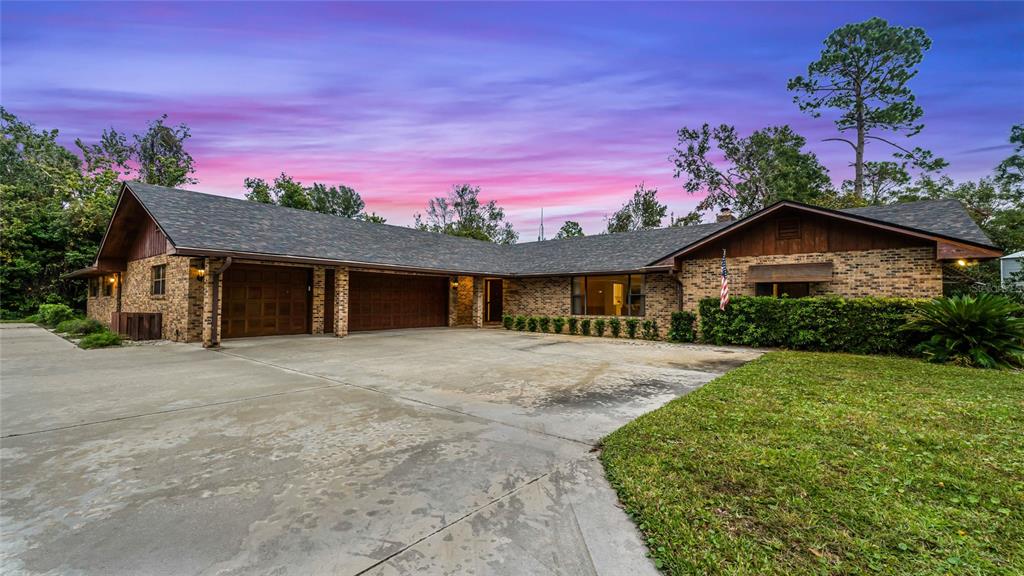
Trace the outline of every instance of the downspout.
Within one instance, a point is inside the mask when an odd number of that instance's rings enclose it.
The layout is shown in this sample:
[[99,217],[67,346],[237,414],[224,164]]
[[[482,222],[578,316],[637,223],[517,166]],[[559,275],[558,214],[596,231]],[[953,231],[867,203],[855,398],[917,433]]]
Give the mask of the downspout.
[[217,270],[213,271],[211,279],[212,285],[211,289],[212,293],[211,300],[211,334],[210,347],[219,347],[219,336],[218,331],[219,323],[218,319],[222,316],[219,309],[220,307],[219,297],[220,277],[232,264],[232,256],[228,256],[223,263]]

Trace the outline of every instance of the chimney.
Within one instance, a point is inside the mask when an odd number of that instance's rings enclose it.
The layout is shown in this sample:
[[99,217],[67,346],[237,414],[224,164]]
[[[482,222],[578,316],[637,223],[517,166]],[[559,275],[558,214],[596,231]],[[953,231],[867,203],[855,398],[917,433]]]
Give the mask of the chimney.
[[729,208],[723,208],[719,214],[717,215],[716,222],[721,223],[735,220],[735,216],[734,216]]

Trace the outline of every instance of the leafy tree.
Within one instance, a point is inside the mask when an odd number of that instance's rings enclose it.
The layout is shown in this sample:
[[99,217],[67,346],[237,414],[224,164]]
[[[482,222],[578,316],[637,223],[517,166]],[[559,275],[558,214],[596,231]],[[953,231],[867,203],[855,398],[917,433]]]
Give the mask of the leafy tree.
[[158,119],[151,122],[144,134],[135,136],[134,157],[137,163],[139,180],[146,183],[171,187],[175,187],[184,184],[197,184],[197,180],[190,176],[194,171],[194,160],[185,148],[185,142],[191,135],[189,127],[183,123],[175,127],[165,125],[164,121],[169,117],[165,114]]
[[263,178],[246,178],[244,181],[244,186],[247,190],[245,197],[247,200],[264,204],[275,204],[275,200],[272,195],[270,186]]
[[694,211],[684,216],[676,217],[673,215],[670,219],[670,227],[678,227],[702,224],[702,217],[701,213],[697,211]]
[[657,201],[657,189],[646,189],[642,182],[637,186],[632,198],[628,201],[608,220],[608,233],[614,233],[655,228],[659,227],[667,212],[667,206]]
[[272,191],[276,203],[280,206],[304,210],[313,210],[313,205],[306,188],[299,182],[295,180],[290,176],[283,172],[274,181]]
[[[787,126],[769,127],[756,131],[746,138],[740,137],[733,126],[725,125],[712,129],[707,123],[697,129],[683,127],[678,133],[678,144],[674,151],[675,177],[685,177],[684,188],[690,194],[707,193],[696,208],[697,215],[687,216],[689,223],[700,222],[699,213],[716,209],[729,208],[745,216],[777,201],[787,199],[813,204],[822,204],[834,197],[828,173],[813,153],[801,151],[807,141]],[[721,154],[727,164],[722,168],[711,159]]]
[[[77,201],[77,195],[82,183],[81,162],[75,155],[57,143],[58,130],[39,130],[0,107],[0,222],[4,239],[0,247],[0,293],[2,297],[2,311],[5,316],[23,316],[35,311],[40,303],[81,300],[80,294],[77,299],[67,283],[60,280],[60,275],[70,270],[77,262],[67,262],[70,233],[65,207]],[[73,250],[83,250],[77,246]]]
[[867,178],[865,156],[866,140],[873,140],[886,143],[896,148],[903,159],[922,165],[935,160],[920,148],[909,150],[874,133],[880,131],[914,136],[924,128],[919,122],[924,113],[907,84],[916,74],[924,52],[931,48],[931,42],[922,28],[891,26],[884,20],[876,17],[860,23],[850,24],[836,29],[826,38],[819,59],[808,65],[807,76],[796,76],[788,81],[788,89],[795,93],[794,101],[804,111],[818,118],[824,109],[835,109],[841,113],[835,124],[841,133],[855,131],[854,139],[840,137],[827,139],[846,143],[853,148],[855,173],[853,194],[863,197]]
[[364,212],[358,217],[366,222],[383,224],[387,222],[386,218],[373,212],[367,213]]
[[338,215],[353,218],[361,217],[365,204],[360,195],[353,189],[345,185],[328,187],[324,184],[314,183],[309,190],[309,196],[312,204],[313,210],[321,213]]
[[583,229],[577,221],[567,220],[561,227],[555,235],[555,239],[562,239],[574,237],[581,237],[585,236]]
[[1018,194],[1020,193],[1020,187],[1024,185],[1024,124],[1018,124],[1011,127],[1010,143],[1015,146],[1013,154],[1001,162],[996,169],[995,179],[1000,185],[1010,189],[1016,189]]
[[419,229],[503,244],[514,244],[518,239],[518,234],[509,222],[505,221],[504,210],[493,200],[482,204],[479,199],[480,188],[466,184],[454,185],[447,195],[429,200],[425,219],[419,212],[415,216],[415,227]]

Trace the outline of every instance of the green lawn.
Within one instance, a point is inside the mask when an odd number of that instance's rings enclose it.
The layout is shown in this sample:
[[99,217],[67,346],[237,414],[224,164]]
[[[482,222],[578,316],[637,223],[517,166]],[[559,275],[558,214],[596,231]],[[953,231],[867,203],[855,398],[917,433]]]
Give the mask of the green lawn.
[[769,354],[619,429],[605,440],[602,457],[610,481],[647,540],[656,563],[671,574],[1024,574],[1024,374],[931,365],[917,360],[818,353],[777,352]]

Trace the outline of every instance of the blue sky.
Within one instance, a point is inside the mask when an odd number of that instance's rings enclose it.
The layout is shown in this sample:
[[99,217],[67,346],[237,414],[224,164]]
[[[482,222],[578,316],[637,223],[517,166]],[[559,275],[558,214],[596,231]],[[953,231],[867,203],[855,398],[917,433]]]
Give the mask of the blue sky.
[[[925,112],[926,129],[908,143],[930,148],[950,161],[949,175],[959,179],[982,178],[1008,153],[1007,138],[1011,124],[1024,121],[1024,3],[766,3],[552,4],[144,3],[3,3],[1,103],[13,113],[44,128],[60,128],[63,142],[96,139],[105,126],[133,132],[163,113],[192,127],[199,190],[239,196],[245,176],[271,177],[283,170],[305,182],[345,183],[358,189],[371,209],[402,225],[432,197],[463,181],[482,186],[484,199],[497,198],[525,239],[535,238],[540,208],[544,206],[549,233],[569,217],[594,233],[642,180],[680,215],[697,203],[673,177],[669,158],[678,128],[707,122],[735,124],[743,134],[768,125],[789,124],[805,136],[838,183],[849,174],[850,151],[845,145],[820,142],[835,133],[830,118],[814,119],[799,112],[785,88],[787,78],[803,72],[832,28],[878,15],[894,24],[922,26],[934,43],[912,85]],[[889,153],[875,146],[868,155],[881,160]]]

